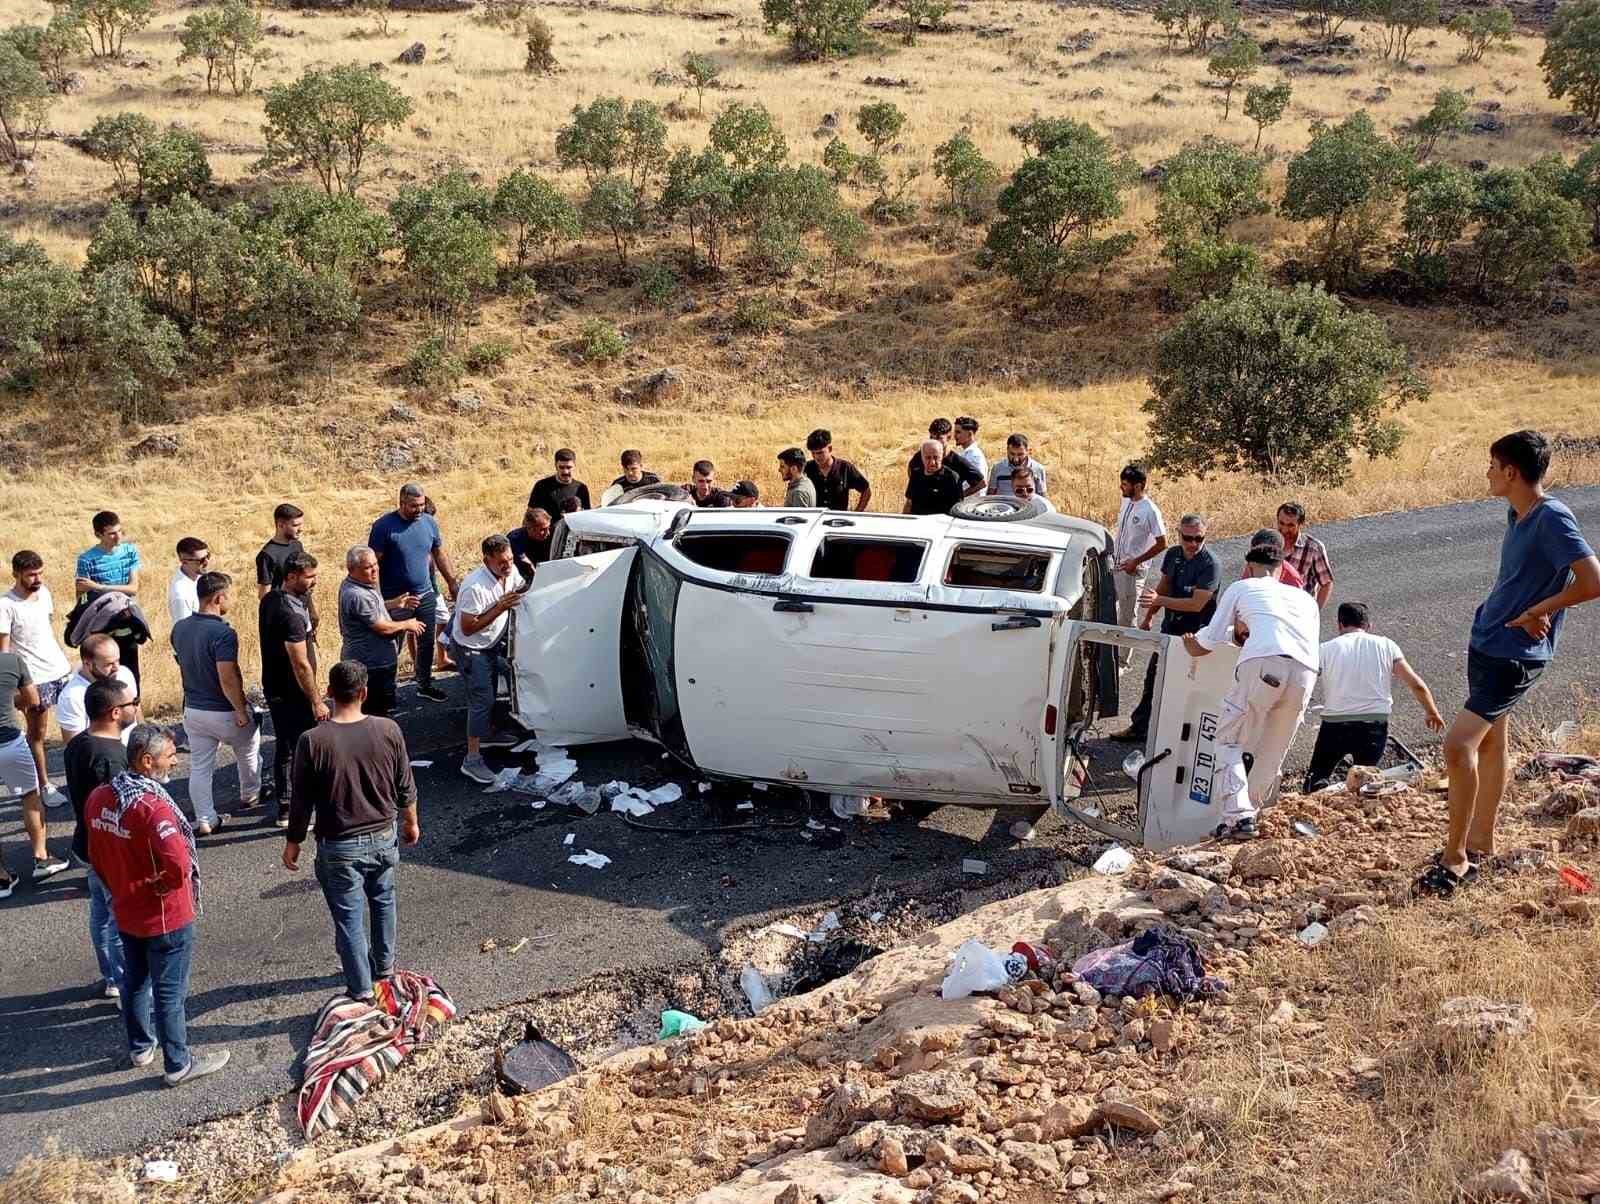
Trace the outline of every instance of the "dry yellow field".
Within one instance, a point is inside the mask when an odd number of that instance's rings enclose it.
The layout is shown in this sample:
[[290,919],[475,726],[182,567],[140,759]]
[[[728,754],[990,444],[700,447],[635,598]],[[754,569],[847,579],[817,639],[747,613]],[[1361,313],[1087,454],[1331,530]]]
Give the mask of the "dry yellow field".
[[[90,514],[115,508],[146,558],[146,610],[164,630],[164,591],[179,536],[205,537],[222,567],[245,576],[281,499],[306,508],[306,543],[324,560],[323,609],[329,611],[345,551],[412,477],[435,497],[456,564],[470,565],[482,535],[516,524],[531,480],[549,471],[550,451],[570,444],[596,491],[615,475],[618,450],[637,446],[660,474],[683,480],[693,459],[711,457],[724,481],[747,476],[775,491],[774,453],[821,425],[877,481],[879,504],[898,510],[903,464],[932,416],[976,415],[991,459],[1011,429],[1030,434],[1060,507],[1103,519],[1114,512],[1116,469],[1146,446],[1145,375],[1155,337],[1174,319],[1160,304],[1164,270],[1151,237],[1098,289],[1053,312],[1031,312],[972,259],[982,231],[954,230],[927,211],[915,225],[875,231],[865,265],[832,281],[824,269],[776,284],[740,278],[686,282],[668,309],[648,307],[595,241],[573,248],[547,291],[532,300],[487,299],[470,337],[505,336],[517,349],[504,369],[462,383],[483,396],[483,410],[464,415],[446,398],[408,389],[398,371],[423,328],[381,284],[361,339],[309,362],[280,363],[261,347],[242,348],[237,367],[186,385],[173,397],[183,442],[177,458],[130,460],[127,447],[144,433],[120,429],[91,395],[64,389],[27,401],[7,419],[12,468],[0,468],[0,552],[30,546],[45,554],[58,597],[69,589],[72,557],[91,542]],[[544,79],[522,74],[520,44],[463,16],[393,14],[388,37],[365,36],[369,18],[272,10],[265,19],[299,35],[267,39],[278,57],[257,76],[262,87],[313,65],[376,61],[417,106],[363,194],[384,203],[404,181],[456,164],[493,182],[519,165],[555,174],[553,135],[574,105],[604,94],[686,101],[690,115],[671,124],[673,142],[701,146],[714,109],[729,98],[765,103],[778,117],[797,160],[817,160],[824,142],[814,132],[828,112],[858,148],[852,114],[864,102],[891,98],[910,115],[899,158],[927,162],[933,147],[963,126],[1006,172],[1023,157],[1007,126],[1038,112],[1089,120],[1145,165],[1208,132],[1249,144],[1255,132],[1237,106],[1226,127],[1200,57],[1165,54],[1158,26],[1138,13],[1026,3],[972,3],[950,17],[962,29],[836,63],[796,65],[761,27],[756,0],[732,0],[733,17],[549,6],[561,73]],[[1225,532],[1260,524],[1290,491],[1320,520],[1479,496],[1487,441],[1520,425],[1576,436],[1600,433],[1600,268],[1582,265],[1567,314],[1370,305],[1412,349],[1434,393],[1401,417],[1411,434],[1397,459],[1360,465],[1341,489],[1301,489],[1230,476],[1203,482],[1157,475],[1153,491],[1166,509],[1208,511]],[[1366,53],[1347,77],[1296,76],[1290,114],[1266,135],[1276,180],[1315,120],[1366,108],[1383,127],[1398,129],[1447,85],[1499,103],[1506,134],[1463,137],[1443,148],[1448,157],[1517,165],[1554,150],[1573,158],[1588,144],[1560,133],[1537,70],[1538,39],[1518,38],[1518,54],[1458,65],[1455,37],[1439,30],[1415,56],[1425,73],[1388,68]],[[149,29],[129,39],[126,56],[152,65],[84,66],[85,90],[58,103],[50,126],[74,134],[102,115],[132,108],[191,127],[212,142],[212,171],[244,197],[273,182],[250,174],[261,144],[261,98],[206,97],[194,64],[178,67],[176,31],[188,9],[167,3]],[[43,141],[31,192],[1,182],[5,227],[67,261],[80,260],[111,170],[60,143]],[[619,381],[664,366],[677,367],[690,388],[670,409],[640,409],[611,400]],[[705,117],[694,115],[694,93],[650,81],[691,49],[713,56],[730,90],[707,93]],[[581,364],[571,346],[585,320],[610,319],[629,339],[624,359],[606,368]],[[766,294],[783,318],[779,331],[757,337],[729,324],[739,298]],[[1275,217],[1256,220],[1245,233],[1275,260],[1294,255],[1301,230]],[[158,707],[176,702],[176,668],[154,651],[145,696]],[[420,436],[411,468],[380,470],[377,452],[405,436]],[[1600,481],[1600,456],[1561,459],[1556,482]],[[1142,229],[1154,214],[1155,191],[1134,188],[1122,228]],[[681,234],[643,242],[638,260],[678,263]],[[1257,38],[1301,36],[1286,19],[1252,16],[1246,26]],[[393,58],[414,40],[429,47],[423,66],[399,67]],[[1087,29],[1100,35],[1088,53],[1060,51],[1057,44]],[[19,0],[7,9],[25,20],[47,15],[43,0]],[[910,88],[866,87],[865,76],[905,78]],[[237,621],[254,663],[254,612]],[[939,191],[930,174],[915,186],[929,207]]]

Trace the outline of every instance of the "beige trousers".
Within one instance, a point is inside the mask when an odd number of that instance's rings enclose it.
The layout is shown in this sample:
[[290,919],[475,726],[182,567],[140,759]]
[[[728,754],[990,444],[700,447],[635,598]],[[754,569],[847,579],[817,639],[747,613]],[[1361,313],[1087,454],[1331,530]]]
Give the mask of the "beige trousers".
[[[1215,737],[1216,769],[1212,785],[1212,797],[1222,803],[1222,820],[1231,823],[1253,816],[1269,798],[1304,715],[1317,674],[1288,656],[1274,656],[1250,659],[1237,666],[1234,684],[1222,700],[1222,711]],[[1253,763],[1247,774],[1242,756],[1247,752],[1252,755]]]

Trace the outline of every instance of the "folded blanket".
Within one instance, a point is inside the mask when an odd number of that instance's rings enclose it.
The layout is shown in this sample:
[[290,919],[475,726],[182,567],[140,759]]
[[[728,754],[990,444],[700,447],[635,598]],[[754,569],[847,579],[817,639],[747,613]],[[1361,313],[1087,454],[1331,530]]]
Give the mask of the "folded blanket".
[[307,1050],[298,1106],[299,1119],[308,1140],[339,1125],[349,1114],[361,1096],[391,1072],[415,1049],[423,1048],[435,1038],[439,1028],[457,1012],[449,996],[428,977],[407,971],[400,971],[376,984],[372,1003],[338,995],[321,1009]]

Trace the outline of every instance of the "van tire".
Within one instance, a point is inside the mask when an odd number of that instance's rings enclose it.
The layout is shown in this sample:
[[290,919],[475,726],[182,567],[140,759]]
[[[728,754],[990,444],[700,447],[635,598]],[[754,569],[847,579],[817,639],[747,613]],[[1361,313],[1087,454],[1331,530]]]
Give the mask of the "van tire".
[[1047,513],[1047,505],[1035,497],[1024,502],[1008,495],[979,495],[958,501],[952,508],[950,512],[953,517],[982,522],[1010,522],[1027,521]]
[[621,505],[640,500],[655,500],[686,501],[692,498],[691,492],[682,486],[664,482],[641,486],[623,493],[614,504]]

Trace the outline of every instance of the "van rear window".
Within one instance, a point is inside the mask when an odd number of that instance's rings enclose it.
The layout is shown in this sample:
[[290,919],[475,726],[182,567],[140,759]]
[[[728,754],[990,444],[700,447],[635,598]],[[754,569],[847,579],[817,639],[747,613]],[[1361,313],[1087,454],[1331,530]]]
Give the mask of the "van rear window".
[[1047,580],[1051,557],[1050,552],[1030,551],[965,544],[958,546],[952,554],[944,582],[949,587],[1003,589],[1022,592],[1043,592]]
[[725,533],[681,534],[675,541],[675,546],[685,557],[698,564],[717,571],[758,575],[776,575],[784,572],[790,541],[783,536],[768,534]]
[[922,542],[842,536],[827,536],[817,552],[809,575],[814,578],[897,583],[914,583],[918,580],[926,546]]

